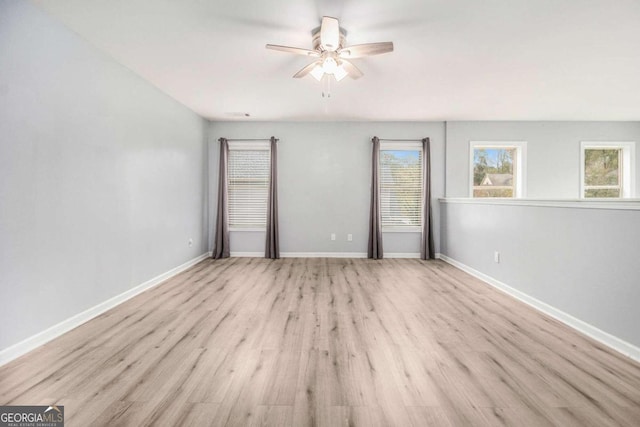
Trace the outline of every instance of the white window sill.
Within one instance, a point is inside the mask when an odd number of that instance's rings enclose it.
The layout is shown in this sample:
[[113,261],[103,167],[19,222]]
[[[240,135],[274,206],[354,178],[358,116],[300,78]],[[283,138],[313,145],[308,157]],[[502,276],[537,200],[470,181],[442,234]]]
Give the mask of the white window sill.
[[547,207],[577,208],[590,209],[631,210],[640,210],[640,199],[635,198],[621,199],[535,199],[513,198],[439,198],[440,203],[461,204],[496,205],[526,206]]
[[420,233],[421,231],[421,227],[400,227],[396,228],[392,227],[383,227],[382,230],[383,233]]

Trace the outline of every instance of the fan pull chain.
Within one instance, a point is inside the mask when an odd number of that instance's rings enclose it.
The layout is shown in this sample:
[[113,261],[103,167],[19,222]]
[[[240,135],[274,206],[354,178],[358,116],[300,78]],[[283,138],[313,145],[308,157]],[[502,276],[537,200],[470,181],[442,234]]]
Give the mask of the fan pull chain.
[[325,74],[322,79],[322,87],[323,85],[322,93],[322,97],[325,98],[330,98],[331,96],[331,78],[329,75]]

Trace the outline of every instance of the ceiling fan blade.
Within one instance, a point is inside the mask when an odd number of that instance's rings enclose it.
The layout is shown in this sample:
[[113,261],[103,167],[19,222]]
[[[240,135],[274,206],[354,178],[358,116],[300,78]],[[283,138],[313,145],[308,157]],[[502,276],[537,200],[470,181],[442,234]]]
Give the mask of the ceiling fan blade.
[[349,46],[342,49],[339,54],[340,57],[349,59],[354,58],[358,58],[366,56],[377,55],[394,51],[393,42],[380,42],[378,43],[371,43]]
[[323,49],[327,51],[335,51],[339,48],[340,42],[340,36],[339,23],[338,19],[332,17],[324,16],[322,19],[320,37],[320,43]]
[[321,64],[321,62],[320,61],[316,61],[309,64],[300,70],[295,74],[294,74],[293,78],[300,78],[304,77],[310,73],[315,67]]
[[348,61],[342,59],[341,63],[344,69],[352,79],[357,79],[363,76],[363,75],[362,71],[355,66],[355,65]]
[[316,57],[320,56],[320,53],[316,51],[300,48],[285,46],[271,44],[267,44],[266,47],[268,49],[279,51],[296,54],[300,55]]

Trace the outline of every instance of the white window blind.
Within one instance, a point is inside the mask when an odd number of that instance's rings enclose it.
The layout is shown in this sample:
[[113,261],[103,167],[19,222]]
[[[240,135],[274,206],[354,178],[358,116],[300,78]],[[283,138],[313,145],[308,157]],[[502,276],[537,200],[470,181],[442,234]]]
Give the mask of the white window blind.
[[270,153],[268,149],[250,149],[244,148],[232,149],[230,146],[228,162],[228,193],[229,227],[237,229],[248,228],[264,228],[266,224],[270,162]]
[[422,167],[422,147],[412,145],[403,149],[393,147],[381,146],[379,175],[380,181],[380,196],[381,224],[384,229],[412,230],[420,227],[422,223],[422,184],[423,180]]

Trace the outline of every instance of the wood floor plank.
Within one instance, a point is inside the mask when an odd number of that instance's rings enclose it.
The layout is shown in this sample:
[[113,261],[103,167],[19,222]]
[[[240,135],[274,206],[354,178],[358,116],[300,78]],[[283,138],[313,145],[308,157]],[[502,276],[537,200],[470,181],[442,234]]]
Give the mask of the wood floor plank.
[[408,259],[377,260],[351,259],[282,259],[234,258],[223,260],[207,260],[14,361],[0,368],[0,404],[62,404],[69,426],[102,425],[327,426],[640,426],[640,365],[443,262]]

